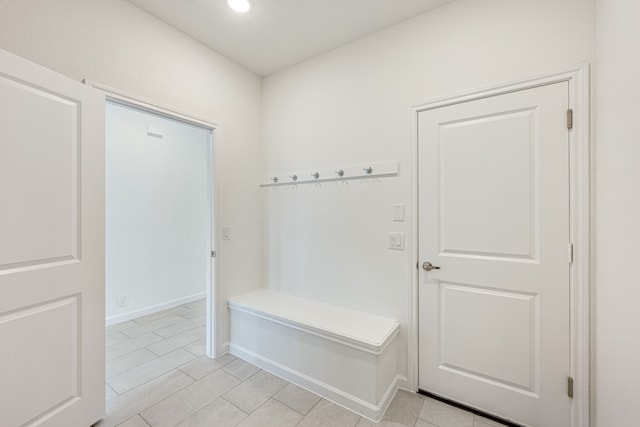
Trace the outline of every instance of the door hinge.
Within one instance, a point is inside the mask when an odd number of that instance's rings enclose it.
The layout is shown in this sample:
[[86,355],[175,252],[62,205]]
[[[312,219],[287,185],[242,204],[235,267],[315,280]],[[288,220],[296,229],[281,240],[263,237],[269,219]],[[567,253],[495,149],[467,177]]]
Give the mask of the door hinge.
[[570,264],[573,262],[574,258],[574,247],[573,243],[569,243],[568,246],[568,263]]
[[567,112],[567,127],[570,131],[573,127],[573,111],[572,109],[568,109]]
[[211,257],[214,258],[215,258],[217,254],[215,250],[212,250],[211,253]]
[[417,261],[416,264],[416,269],[419,269],[419,261]]
[[567,393],[569,398],[573,398],[574,396],[574,380],[572,377],[568,377]]

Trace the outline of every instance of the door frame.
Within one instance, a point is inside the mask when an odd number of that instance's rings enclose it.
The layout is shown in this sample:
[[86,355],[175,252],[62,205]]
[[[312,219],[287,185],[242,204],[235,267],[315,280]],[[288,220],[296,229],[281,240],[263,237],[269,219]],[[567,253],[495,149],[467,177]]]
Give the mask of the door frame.
[[590,217],[590,120],[589,100],[590,92],[589,63],[582,63],[558,71],[440,98],[414,105],[410,108],[411,120],[411,150],[410,154],[412,206],[410,228],[412,243],[409,248],[410,286],[408,340],[408,389],[418,391],[419,337],[419,302],[418,237],[418,116],[420,112],[445,106],[561,82],[569,82],[569,104],[573,111],[573,127],[569,132],[570,204],[570,240],[573,244],[573,261],[570,266],[570,375],[574,380],[574,395],[570,408],[570,427],[589,426],[590,398]]
[[226,352],[220,338],[219,326],[223,324],[221,317],[223,310],[219,309],[219,269],[217,261],[218,256],[217,251],[220,246],[218,239],[217,226],[217,221],[219,217],[218,206],[219,182],[216,164],[216,131],[220,126],[207,121],[147,99],[121,91],[99,83],[85,79],[84,83],[103,92],[105,96],[105,102],[110,101],[158,115],[171,119],[176,120],[210,130],[211,134],[209,145],[209,163],[211,167],[208,185],[212,193],[209,197],[211,220],[209,227],[212,249],[217,255],[210,257],[211,263],[207,273],[207,283],[206,296],[207,300],[206,337],[206,354],[210,357],[218,357]]

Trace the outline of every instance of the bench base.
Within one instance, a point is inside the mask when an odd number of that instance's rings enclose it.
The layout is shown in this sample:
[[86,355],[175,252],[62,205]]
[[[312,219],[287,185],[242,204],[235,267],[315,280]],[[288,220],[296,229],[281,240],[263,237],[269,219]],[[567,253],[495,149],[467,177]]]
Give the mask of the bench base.
[[397,374],[398,360],[398,333],[394,334],[379,352],[371,351],[318,334],[317,329],[312,328],[308,331],[298,322],[288,326],[287,319],[279,318],[275,320],[269,317],[268,313],[261,313],[235,308],[230,303],[231,325],[230,353],[272,373],[374,421],[379,421],[395,395],[398,388],[407,388],[407,378]]

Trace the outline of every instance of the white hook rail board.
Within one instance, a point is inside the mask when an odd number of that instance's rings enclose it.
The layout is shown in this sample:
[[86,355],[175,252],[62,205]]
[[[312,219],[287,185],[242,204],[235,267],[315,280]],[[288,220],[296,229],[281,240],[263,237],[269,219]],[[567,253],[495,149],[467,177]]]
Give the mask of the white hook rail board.
[[360,179],[366,179],[375,177],[394,176],[399,173],[399,165],[397,161],[388,161],[384,162],[376,162],[332,168],[323,168],[279,174],[271,174],[264,177],[260,187],[287,185],[291,185],[305,183]]

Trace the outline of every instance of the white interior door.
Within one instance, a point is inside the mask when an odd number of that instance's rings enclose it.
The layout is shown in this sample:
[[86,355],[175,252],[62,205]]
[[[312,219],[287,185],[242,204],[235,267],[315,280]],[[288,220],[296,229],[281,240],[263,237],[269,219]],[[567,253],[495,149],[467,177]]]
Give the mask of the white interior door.
[[0,425],[5,426],[41,426],[80,427],[89,426],[104,415],[104,101],[94,90],[4,51],[0,51],[0,399]]
[[570,350],[569,309],[569,140],[566,119],[568,104],[568,83],[558,83],[530,89],[464,102],[420,112],[418,124],[419,194],[419,263],[429,262],[441,268],[428,271],[420,266],[419,305],[419,388],[526,425],[542,427],[569,426],[570,400],[567,394]]

